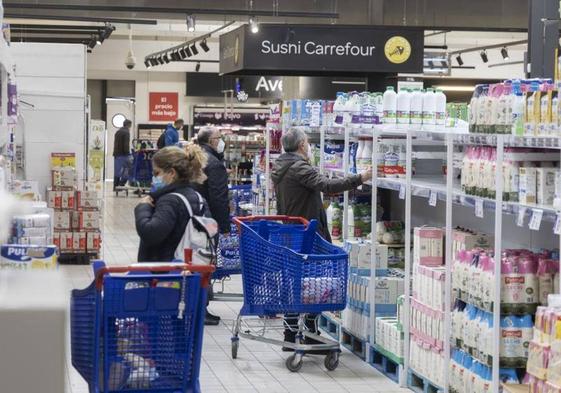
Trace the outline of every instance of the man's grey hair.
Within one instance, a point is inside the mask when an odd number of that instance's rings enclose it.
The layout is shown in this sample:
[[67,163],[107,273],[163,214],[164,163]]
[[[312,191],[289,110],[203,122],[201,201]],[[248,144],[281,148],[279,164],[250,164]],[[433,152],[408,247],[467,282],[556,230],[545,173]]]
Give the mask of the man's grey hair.
[[216,128],[212,126],[204,126],[198,131],[197,136],[197,141],[199,145],[208,144],[210,143],[210,139],[216,130]]
[[296,128],[291,128],[282,136],[281,141],[282,145],[285,152],[296,152],[298,149],[301,142],[305,141],[307,137],[304,131],[300,129]]

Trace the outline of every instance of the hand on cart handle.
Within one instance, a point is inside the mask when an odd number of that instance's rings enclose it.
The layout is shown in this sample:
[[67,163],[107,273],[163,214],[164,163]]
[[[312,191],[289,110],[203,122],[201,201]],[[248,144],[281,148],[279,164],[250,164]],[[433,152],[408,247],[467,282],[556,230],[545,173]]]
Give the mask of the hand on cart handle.
[[242,222],[249,221],[258,221],[262,220],[275,221],[281,221],[284,223],[299,223],[308,226],[310,222],[306,219],[301,217],[295,217],[283,215],[264,215],[262,216],[257,216],[235,217],[231,220],[239,227]]

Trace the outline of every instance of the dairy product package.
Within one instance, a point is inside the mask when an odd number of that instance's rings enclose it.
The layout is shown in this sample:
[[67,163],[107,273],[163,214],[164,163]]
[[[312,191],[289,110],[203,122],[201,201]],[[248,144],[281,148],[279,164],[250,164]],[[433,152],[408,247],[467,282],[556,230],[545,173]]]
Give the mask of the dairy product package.
[[324,149],[324,164],[325,168],[330,169],[343,169],[343,162],[344,144],[326,143]]
[[19,269],[23,270],[32,269],[55,269],[57,266],[57,249],[55,245],[46,246],[24,245],[17,245],[10,244],[0,246],[0,268]]
[[535,204],[537,201],[537,168],[531,167],[519,167],[519,202],[525,204]]
[[414,264],[419,264],[429,266],[439,266],[443,264],[443,248],[444,234],[442,228],[426,227],[418,227],[414,229],[414,239],[413,258]]
[[559,175],[559,168],[536,168],[536,196],[537,204],[549,206],[553,205],[555,197],[555,180]]

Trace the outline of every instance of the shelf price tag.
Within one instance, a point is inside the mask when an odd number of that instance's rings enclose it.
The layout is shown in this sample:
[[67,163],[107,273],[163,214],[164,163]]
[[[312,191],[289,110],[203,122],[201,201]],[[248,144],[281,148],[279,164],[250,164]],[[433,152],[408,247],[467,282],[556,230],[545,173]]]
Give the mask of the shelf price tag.
[[430,192],[428,204],[429,204],[429,206],[435,207],[437,204],[437,196],[438,196],[437,192],[431,190]]
[[520,227],[522,227],[524,226],[524,222],[525,216],[527,209],[526,207],[520,207],[518,211],[518,213],[516,225]]
[[405,199],[406,191],[406,187],[404,185],[400,185],[399,194],[399,199],[403,200]]
[[543,210],[539,209],[532,209],[532,215],[530,220],[529,227],[531,230],[538,231],[540,228],[543,215]]
[[556,217],[556,219],[554,227],[554,234],[559,235],[561,235],[561,213],[558,213]]
[[484,204],[482,199],[476,199],[475,202],[475,216],[479,218],[484,218]]

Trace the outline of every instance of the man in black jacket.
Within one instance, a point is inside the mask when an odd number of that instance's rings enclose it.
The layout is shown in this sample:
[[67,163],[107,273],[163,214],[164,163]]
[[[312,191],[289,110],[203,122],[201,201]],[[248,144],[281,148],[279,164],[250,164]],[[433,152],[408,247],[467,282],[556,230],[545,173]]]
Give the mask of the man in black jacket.
[[[281,142],[285,152],[276,161],[271,177],[274,183],[277,200],[277,214],[299,217],[303,217],[309,220],[316,219],[318,223],[318,233],[331,243],[331,238],[327,224],[326,212],[323,206],[322,193],[338,193],[351,190],[372,178],[372,169],[361,174],[332,179],[320,173],[318,169],[310,164],[311,150],[307,136],[301,129],[293,128],[286,132],[282,137]],[[284,341],[295,343],[295,327],[298,321],[297,315],[289,315],[285,316],[285,323],[293,329],[286,328],[284,334]],[[316,332],[315,315],[309,314],[306,319],[306,327],[312,332]],[[315,340],[306,338],[305,344],[320,344]],[[290,348],[282,348],[287,352]]]
[[114,188],[125,185],[127,181],[127,177],[130,161],[130,127],[132,126],[132,122],[128,119],[123,122],[123,126],[115,133],[114,140],[114,148],[113,152],[114,160]]
[[[193,186],[204,198],[208,204],[212,218],[217,221],[219,228],[220,236],[229,236],[230,228],[230,212],[228,182],[228,174],[224,162],[223,154],[225,145],[219,129],[212,127],[202,127],[197,134],[197,142],[201,147],[207,156],[207,164],[204,171],[207,178],[202,185],[194,184]],[[205,324],[210,325],[214,319],[217,324],[221,317],[210,314],[207,310]],[[212,291],[208,296],[212,298]]]

